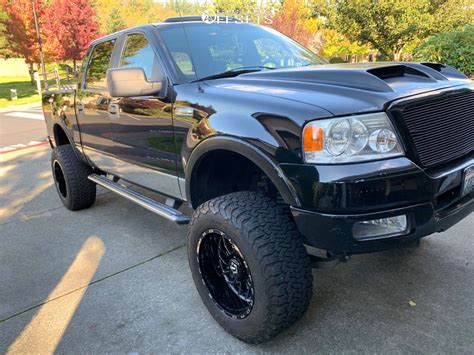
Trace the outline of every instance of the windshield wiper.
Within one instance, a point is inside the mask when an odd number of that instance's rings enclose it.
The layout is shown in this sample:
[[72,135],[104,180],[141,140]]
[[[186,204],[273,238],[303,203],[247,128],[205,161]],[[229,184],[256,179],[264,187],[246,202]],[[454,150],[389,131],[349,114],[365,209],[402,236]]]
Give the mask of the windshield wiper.
[[233,77],[243,74],[248,73],[256,72],[260,71],[264,69],[276,69],[272,67],[260,66],[253,66],[251,67],[244,67],[236,68],[220,73],[208,76],[191,81],[194,82],[198,82],[208,80],[224,78]]

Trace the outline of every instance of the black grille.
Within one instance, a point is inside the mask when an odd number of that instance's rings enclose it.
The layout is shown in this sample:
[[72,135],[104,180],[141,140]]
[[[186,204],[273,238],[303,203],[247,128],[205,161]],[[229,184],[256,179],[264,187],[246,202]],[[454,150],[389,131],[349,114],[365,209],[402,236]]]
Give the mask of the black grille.
[[429,167],[461,157],[468,154],[474,150],[474,91],[465,92],[454,94],[434,100],[406,106],[403,111],[403,116],[416,149],[421,165],[425,167]]

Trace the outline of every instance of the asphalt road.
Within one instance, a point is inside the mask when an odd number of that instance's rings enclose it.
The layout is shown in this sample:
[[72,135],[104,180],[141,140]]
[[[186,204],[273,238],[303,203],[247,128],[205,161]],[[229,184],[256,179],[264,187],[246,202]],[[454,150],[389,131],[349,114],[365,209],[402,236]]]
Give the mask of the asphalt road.
[[352,257],[351,261],[329,270],[314,270],[314,297],[309,310],[302,320],[273,340],[259,346],[247,345],[231,337],[216,324],[201,302],[192,282],[186,259],[186,227],[179,227],[113,194],[100,190],[96,204],[88,210],[72,212],[63,208],[55,192],[49,168],[49,146],[41,146],[0,155],[0,352],[25,353],[39,352],[80,353],[128,352],[259,353],[271,352],[294,353],[426,353],[473,354],[474,347],[474,215],[470,216],[447,232],[425,238],[420,247]]

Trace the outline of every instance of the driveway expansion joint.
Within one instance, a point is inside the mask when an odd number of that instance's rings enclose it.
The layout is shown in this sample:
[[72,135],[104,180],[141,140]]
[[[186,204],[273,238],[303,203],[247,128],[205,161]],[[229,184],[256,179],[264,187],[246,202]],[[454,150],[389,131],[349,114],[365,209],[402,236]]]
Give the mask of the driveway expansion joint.
[[150,258],[128,267],[113,273],[105,276],[93,281],[88,284],[74,289],[59,296],[52,298],[46,300],[42,302],[28,308],[6,317],[0,320],[0,324],[32,310],[42,306],[48,303],[59,299],[69,295],[73,293],[93,285],[105,280],[113,277],[148,263],[160,257],[165,256],[183,248],[187,244],[182,244],[177,246]]

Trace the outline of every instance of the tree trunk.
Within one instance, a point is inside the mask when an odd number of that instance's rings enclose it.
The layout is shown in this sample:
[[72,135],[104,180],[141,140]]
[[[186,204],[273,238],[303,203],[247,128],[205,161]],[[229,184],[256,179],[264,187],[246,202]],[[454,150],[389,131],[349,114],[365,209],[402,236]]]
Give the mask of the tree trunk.
[[394,61],[400,61],[402,52],[402,48],[398,49],[397,48],[394,52]]
[[75,77],[76,74],[76,70],[77,72],[76,67],[76,59],[73,59],[73,68],[74,72],[73,74]]
[[32,87],[33,86],[35,86],[34,69],[34,64],[32,63],[28,63],[30,78]]

